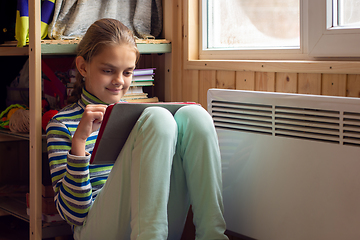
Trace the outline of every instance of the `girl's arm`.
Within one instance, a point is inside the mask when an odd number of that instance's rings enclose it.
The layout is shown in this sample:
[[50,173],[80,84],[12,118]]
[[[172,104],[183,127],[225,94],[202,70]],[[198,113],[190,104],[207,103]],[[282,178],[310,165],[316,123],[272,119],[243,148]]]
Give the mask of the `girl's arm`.
[[83,222],[87,214],[92,202],[92,187],[89,178],[89,166],[90,156],[77,156],[70,154],[72,142],[72,137],[71,135],[72,127],[70,123],[68,127],[63,123],[55,119],[51,119],[47,126],[47,147],[49,159],[49,163],[53,189],[55,194],[54,200],[59,213],[66,221],[73,225],[82,225]]
[[[47,146],[52,183],[55,194],[55,204],[61,216],[72,225],[82,225],[92,203],[92,188],[89,176],[89,167],[90,155],[85,153],[86,140],[94,130],[98,128],[102,119],[102,114],[105,110],[107,106],[98,108],[89,106],[83,113],[75,111],[64,112],[57,116],[48,123],[47,128]],[[82,117],[79,124],[73,119]],[[70,133],[75,131],[74,136]]]

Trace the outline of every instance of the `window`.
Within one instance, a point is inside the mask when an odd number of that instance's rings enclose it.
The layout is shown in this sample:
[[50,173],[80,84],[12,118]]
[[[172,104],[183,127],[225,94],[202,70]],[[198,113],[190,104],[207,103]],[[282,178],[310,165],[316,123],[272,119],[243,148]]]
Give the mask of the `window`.
[[206,30],[208,34],[206,46],[210,49],[228,48],[235,49],[273,49],[300,48],[300,31],[299,8],[299,0],[285,0],[281,1],[267,0],[227,0],[225,5],[224,1],[208,0],[205,6],[207,17],[207,23]]
[[[360,13],[360,0],[228,0],[224,1],[212,0],[201,0],[201,26],[199,58],[204,59],[310,59],[318,57],[360,57]],[[343,43],[343,47],[338,46]],[[355,47],[359,51],[354,51]]]
[[358,0],[351,0],[353,1],[345,0],[339,0],[337,1],[333,1],[333,14],[334,12],[333,21],[333,26],[337,27],[348,28],[359,28],[360,26],[360,15],[359,11],[360,7],[360,1]]

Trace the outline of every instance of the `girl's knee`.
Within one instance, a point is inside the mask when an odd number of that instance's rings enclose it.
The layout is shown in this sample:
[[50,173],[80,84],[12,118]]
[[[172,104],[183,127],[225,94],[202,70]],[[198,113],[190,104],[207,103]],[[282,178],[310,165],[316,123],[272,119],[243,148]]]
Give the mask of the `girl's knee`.
[[189,105],[181,108],[177,111],[175,115],[175,119],[178,119],[182,121],[188,121],[193,123],[194,124],[199,124],[208,126],[209,125],[213,126],[213,122],[212,119],[210,115],[205,109],[198,105]]
[[213,121],[210,115],[205,109],[198,105],[188,105],[190,106],[185,106],[181,108],[176,112],[175,117],[176,121],[178,125],[181,125],[190,131],[195,132],[202,133],[206,134],[209,130],[213,132],[214,126]]
[[170,112],[166,109],[161,107],[157,107],[153,106],[155,107],[149,107],[145,109],[139,119],[140,122],[142,122],[142,129],[147,128],[151,129],[151,134],[161,134],[163,135],[176,134],[177,130],[177,126],[173,116],[171,112]]

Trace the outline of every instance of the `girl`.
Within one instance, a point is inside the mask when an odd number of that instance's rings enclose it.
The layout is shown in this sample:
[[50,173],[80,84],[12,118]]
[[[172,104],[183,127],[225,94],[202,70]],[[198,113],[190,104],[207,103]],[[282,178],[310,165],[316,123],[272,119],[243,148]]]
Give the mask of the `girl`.
[[89,161],[103,116],[108,105],[119,101],[129,88],[132,80],[132,73],[140,55],[131,31],[118,21],[113,19],[101,19],[92,24],[79,44],[77,51],[76,64],[78,71],[77,86],[73,93],[76,102],[62,109],[47,125],[47,138],[50,170],[55,194],[55,203],[61,216],[74,227],[74,239],[180,239],[189,205],[192,205],[197,239],[228,239],[224,234],[225,224],[223,217],[221,170],[220,156],[216,133],[211,118],[203,108],[193,105],[182,107],[174,116],[162,107],[148,107],[139,118],[114,165],[90,165]]

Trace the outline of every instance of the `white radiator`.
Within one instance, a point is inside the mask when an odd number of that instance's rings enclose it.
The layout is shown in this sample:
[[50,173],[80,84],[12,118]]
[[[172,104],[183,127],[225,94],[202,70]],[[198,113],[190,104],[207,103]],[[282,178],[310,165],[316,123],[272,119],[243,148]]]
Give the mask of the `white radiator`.
[[360,239],[360,99],[338,97],[260,92],[233,90],[210,89],[208,93],[208,110],[214,121],[218,135],[222,159],[223,189],[225,216],[228,230],[254,239],[267,240],[347,240]]

